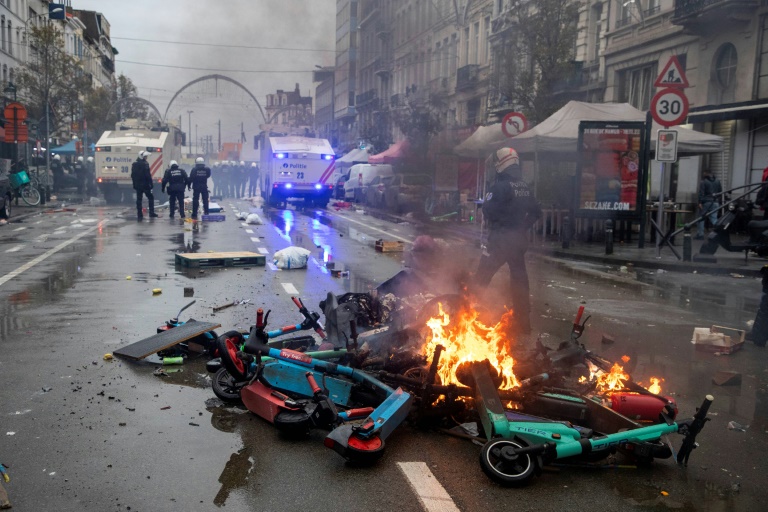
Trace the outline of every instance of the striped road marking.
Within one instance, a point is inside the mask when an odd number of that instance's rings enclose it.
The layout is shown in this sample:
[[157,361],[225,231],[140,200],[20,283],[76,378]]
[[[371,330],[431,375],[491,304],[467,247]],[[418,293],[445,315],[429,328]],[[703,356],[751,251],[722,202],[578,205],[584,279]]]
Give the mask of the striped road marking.
[[253,234],[254,233],[252,229],[246,229],[245,232],[249,234]]
[[26,229],[26,227],[19,227],[13,230],[14,232],[21,231]]
[[269,251],[264,247],[259,247],[258,250],[259,253],[264,255],[269,254]]
[[23,244],[19,245],[18,245],[6,250],[5,252],[8,253],[16,252],[22,249],[25,245]]
[[245,227],[247,227],[250,225],[244,222],[242,222],[241,225]]
[[424,510],[428,512],[460,512],[447,492],[434,476],[424,462],[397,462],[399,468],[406,477],[413,491],[417,496]]
[[260,241],[261,240],[257,237],[250,237],[251,241],[255,243],[259,243]]
[[0,277],[0,286],[41,262],[85,236],[102,227],[106,223],[108,222],[108,218],[100,222],[96,225],[80,233],[68,240],[63,242],[55,247],[49,250],[4,276]]
[[282,286],[286,293],[290,294],[291,295],[298,295],[299,293],[298,289],[291,283],[281,283]]

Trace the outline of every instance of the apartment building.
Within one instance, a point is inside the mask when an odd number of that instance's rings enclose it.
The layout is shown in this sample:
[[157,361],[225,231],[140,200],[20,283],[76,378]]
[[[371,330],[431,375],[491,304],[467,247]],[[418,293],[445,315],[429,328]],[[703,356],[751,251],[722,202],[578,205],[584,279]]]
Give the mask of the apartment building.
[[345,152],[358,144],[358,133],[356,119],[355,101],[357,89],[356,85],[358,62],[358,27],[359,15],[358,10],[359,0],[337,0],[336,7],[336,55],[334,85],[334,120],[338,134],[338,147]]

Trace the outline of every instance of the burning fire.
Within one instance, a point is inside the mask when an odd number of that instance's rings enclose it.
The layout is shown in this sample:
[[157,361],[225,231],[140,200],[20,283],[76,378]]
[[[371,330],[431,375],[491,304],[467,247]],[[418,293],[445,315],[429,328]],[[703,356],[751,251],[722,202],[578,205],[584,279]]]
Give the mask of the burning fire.
[[647,389],[652,393],[656,394],[660,394],[662,390],[660,383],[664,380],[656,377],[650,377],[650,385],[646,387],[643,383],[639,383]]
[[[589,362],[590,375],[588,379],[583,376],[579,379],[579,383],[596,381],[596,392],[605,395],[610,395],[614,392],[622,391],[625,387],[625,382],[629,380],[630,376],[624,372],[623,366],[615,362],[610,371],[606,372]],[[640,382],[637,383],[655,394],[660,394],[662,389],[660,384],[664,379],[654,377],[650,377],[650,386],[646,386]],[[630,360],[630,356],[623,355],[621,359],[626,365]]]
[[453,321],[443,309],[442,304],[439,304],[439,314],[426,322],[431,332],[424,347],[424,354],[431,358],[437,345],[442,345],[444,349],[439,360],[438,374],[443,384],[461,384],[456,376],[456,371],[461,363],[488,360],[502,378],[500,389],[504,390],[513,388],[519,385],[513,371],[514,360],[507,352],[506,344],[508,340],[506,333],[509,327],[513,312],[506,313],[498,323],[492,327],[487,327],[477,319],[478,312],[464,309],[454,316]]

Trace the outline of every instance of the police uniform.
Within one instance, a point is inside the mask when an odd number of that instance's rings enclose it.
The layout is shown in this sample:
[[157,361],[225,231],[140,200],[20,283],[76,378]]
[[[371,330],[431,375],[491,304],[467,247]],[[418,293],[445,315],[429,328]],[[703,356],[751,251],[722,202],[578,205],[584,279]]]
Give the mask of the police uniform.
[[166,170],[162,181],[162,187],[164,190],[167,186],[170,206],[170,218],[174,218],[176,202],[178,202],[179,213],[181,218],[185,218],[184,205],[184,190],[188,183],[188,178],[187,173],[174,162],[169,169]]
[[87,171],[84,163],[78,160],[74,164],[74,172],[76,176],[77,182],[77,186],[78,194],[84,194],[85,192],[86,181],[87,175]]
[[145,157],[141,156],[132,164],[131,179],[132,177],[133,187],[136,192],[136,197],[137,216],[138,220],[143,220],[142,207],[142,202],[143,194],[147,196],[149,215],[151,217],[157,217],[154,211],[154,197],[152,192],[153,182],[150,167]]
[[211,176],[211,170],[202,163],[198,163],[190,172],[189,182],[192,186],[193,194],[192,218],[196,219],[198,214],[200,197],[202,196],[203,210],[204,215],[209,215],[209,193],[207,185],[208,180]]
[[[483,204],[483,215],[489,226],[488,242],[475,275],[475,286],[486,288],[495,274],[505,263],[509,266],[512,304],[517,332],[521,334],[529,334],[531,329],[530,324],[529,284],[525,263],[525,255],[528,245],[528,230],[541,216],[541,209],[527,183],[519,176],[520,172],[519,161],[515,151],[514,158],[517,163],[501,168],[497,162],[497,169],[502,168],[497,174],[496,181]],[[502,150],[513,151],[506,148]]]

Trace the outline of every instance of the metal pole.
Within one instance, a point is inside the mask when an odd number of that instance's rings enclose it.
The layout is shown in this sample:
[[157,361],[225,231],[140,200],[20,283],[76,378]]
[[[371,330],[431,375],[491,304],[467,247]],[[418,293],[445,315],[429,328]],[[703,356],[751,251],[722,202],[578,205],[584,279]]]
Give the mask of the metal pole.
[[[45,149],[46,166],[45,170],[46,176],[46,184],[48,184],[48,181],[50,169],[50,161],[51,145],[49,141],[50,134],[49,131],[49,111],[48,98],[46,93],[45,104]],[[47,186],[48,199],[50,199],[50,186]]]
[[665,163],[661,161],[660,168],[660,181],[659,198],[656,224],[658,229],[656,235],[656,257],[660,259],[661,241],[663,235],[664,203],[664,192],[665,184],[664,186],[665,172]]
[[194,112],[190,110],[187,111],[188,115],[188,129],[189,127],[188,136],[188,142],[190,156],[192,153],[192,141],[191,120],[191,114]]

